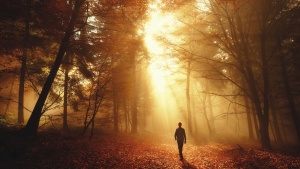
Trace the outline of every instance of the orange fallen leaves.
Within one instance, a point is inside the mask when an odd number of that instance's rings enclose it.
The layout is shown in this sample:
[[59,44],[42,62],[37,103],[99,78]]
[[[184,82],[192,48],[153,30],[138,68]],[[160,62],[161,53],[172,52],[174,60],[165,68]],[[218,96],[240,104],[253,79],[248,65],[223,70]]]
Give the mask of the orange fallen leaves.
[[113,134],[99,135],[90,141],[84,138],[68,137],[61,135],[51,135],[43,134],[38,139],[22,142],[13,146],[11,142],[3,142],[7,145],[4,147],[0,147],[0,153],[7,155],[0,158],[0,168],[124,168],[128,169],[133,168],[182,168],[186,169],[205,168],[300,168],[300,157],[278,153],[267,152],[253,147],[249,147],[242,149],[236,146],[230,145],[225,145],[213,143],[204,145],[198,145],[190,143],[184,145],[183,151],[185,160],[180,162],[176,143],[172,138],[166,139],[160,136],[148,135],[131,135],[121,134],[117,135]]

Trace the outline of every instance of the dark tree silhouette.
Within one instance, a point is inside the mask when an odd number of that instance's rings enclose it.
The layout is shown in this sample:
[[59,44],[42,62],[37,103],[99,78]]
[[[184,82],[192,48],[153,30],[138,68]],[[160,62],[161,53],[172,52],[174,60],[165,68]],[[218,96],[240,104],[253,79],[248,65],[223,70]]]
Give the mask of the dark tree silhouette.
[[42,114],[42,109],[43,107],[49,92],[51,88],[51,86],[56,76],[58,70],[60,66],[64,55],[69,45],[70,39],[72,35],[74,32],[74,27],[76,23],[77,18],[80,11],[80,9],[85,0],[75,0],[74,5],[74,9],[68,25],[63,38],[61,42],[60,47],[55,60],[52,68],[51,69],[50,73],[44,85],[40,95],[38,99],[31,115],[23,131],[27,134],[36,134],[36,133],[38,129],[40,118]]

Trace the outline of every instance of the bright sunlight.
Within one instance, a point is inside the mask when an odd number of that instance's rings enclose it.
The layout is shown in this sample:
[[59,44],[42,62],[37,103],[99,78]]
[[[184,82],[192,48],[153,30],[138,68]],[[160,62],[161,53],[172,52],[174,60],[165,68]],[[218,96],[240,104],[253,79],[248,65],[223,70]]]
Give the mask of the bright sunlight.
[[150,58],[149,72],[151,76],[152,85],[153,93],[156,97],[155,109],[156,121],[166,125],[161,125],[161,127],[166,127],[165,130],[173,129],[172,124],[177,123],[174,121],[180,120],[184,121],[184,118],[178,119],[178,115],[180,112],[180,106],[179,102],[177,98],[181,98],[175,91],[184,91],[184,88],[180,87],[181,86],[175,84],[174,81],[177,76],[174,76],[174,72],[178,71],[179,67],[178,63],[178,59],[174,57],[174,53],[173,49],[169,47],[165,44],[164,40],[175,42],[180,41],[179,37],[172,35],[173,32],[179,29],[182,25],[176,18],[173,13],[164,12],[160,9],[162,4],[161,0],[156,0],[149,5],[148,13],[149,19],[145,25],[144,32],[144,41],[148,50]]
[[146,23],[144,33],[145,35],[144,40],[147,47],[151,59],[150,62],[149,70],[152,77],[153,82],[156,88],[162,92],[163,86],[166,85],[166,77],[170,76],[171,72],[176,70],[178,66],[175,59],[170,57],[172,51],[166,47],[163,43],[161,39],[164,38],[175,40],[176,37],[173,37],[170,33],[175,31],[178,27],[177,25],[179,24],[175,17],[172,14],[161,11],[159,5],[161,2],[160,0],[156,0],[156,1],[149,5],[149,21]]

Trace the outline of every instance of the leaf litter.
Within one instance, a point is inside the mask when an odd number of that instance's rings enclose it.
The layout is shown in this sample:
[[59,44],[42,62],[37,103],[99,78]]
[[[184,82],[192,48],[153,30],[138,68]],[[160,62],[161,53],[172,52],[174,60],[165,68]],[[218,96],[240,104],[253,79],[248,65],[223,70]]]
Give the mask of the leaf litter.
[[286,154],[278,152],[271,152],[262,150],[254,146],[246,146],[242,148],[241,146],[214,143],[202,144],[196,144],[188,141],[183,147],[184,160],[180,162],[176,142],[172,137],[147,134],[99,134],[90,140],[86,138],[78,137],[71,135],[44,132],[33,138],[26,138],[18,136],[8,136],[0,140],[0,168],[84,168],[94,168],[103,169],[107,168],[111,169],[116,168],[127,169],[136,168],[140,169],[165,168],[179,169],[214,168],[276,168],[280,169],[289,168],[300,168],[300,158],[299,154]]

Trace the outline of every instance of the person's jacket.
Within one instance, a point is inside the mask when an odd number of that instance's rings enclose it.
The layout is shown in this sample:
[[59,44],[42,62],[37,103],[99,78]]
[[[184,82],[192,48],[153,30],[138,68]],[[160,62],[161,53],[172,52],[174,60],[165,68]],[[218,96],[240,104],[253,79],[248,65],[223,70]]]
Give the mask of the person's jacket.
[[176,129],[175,134],[175,140],[180,141],[180,142],[183,141],[185,142],[186,141],[186,137],[185,130],[182,128],[180,127]]

